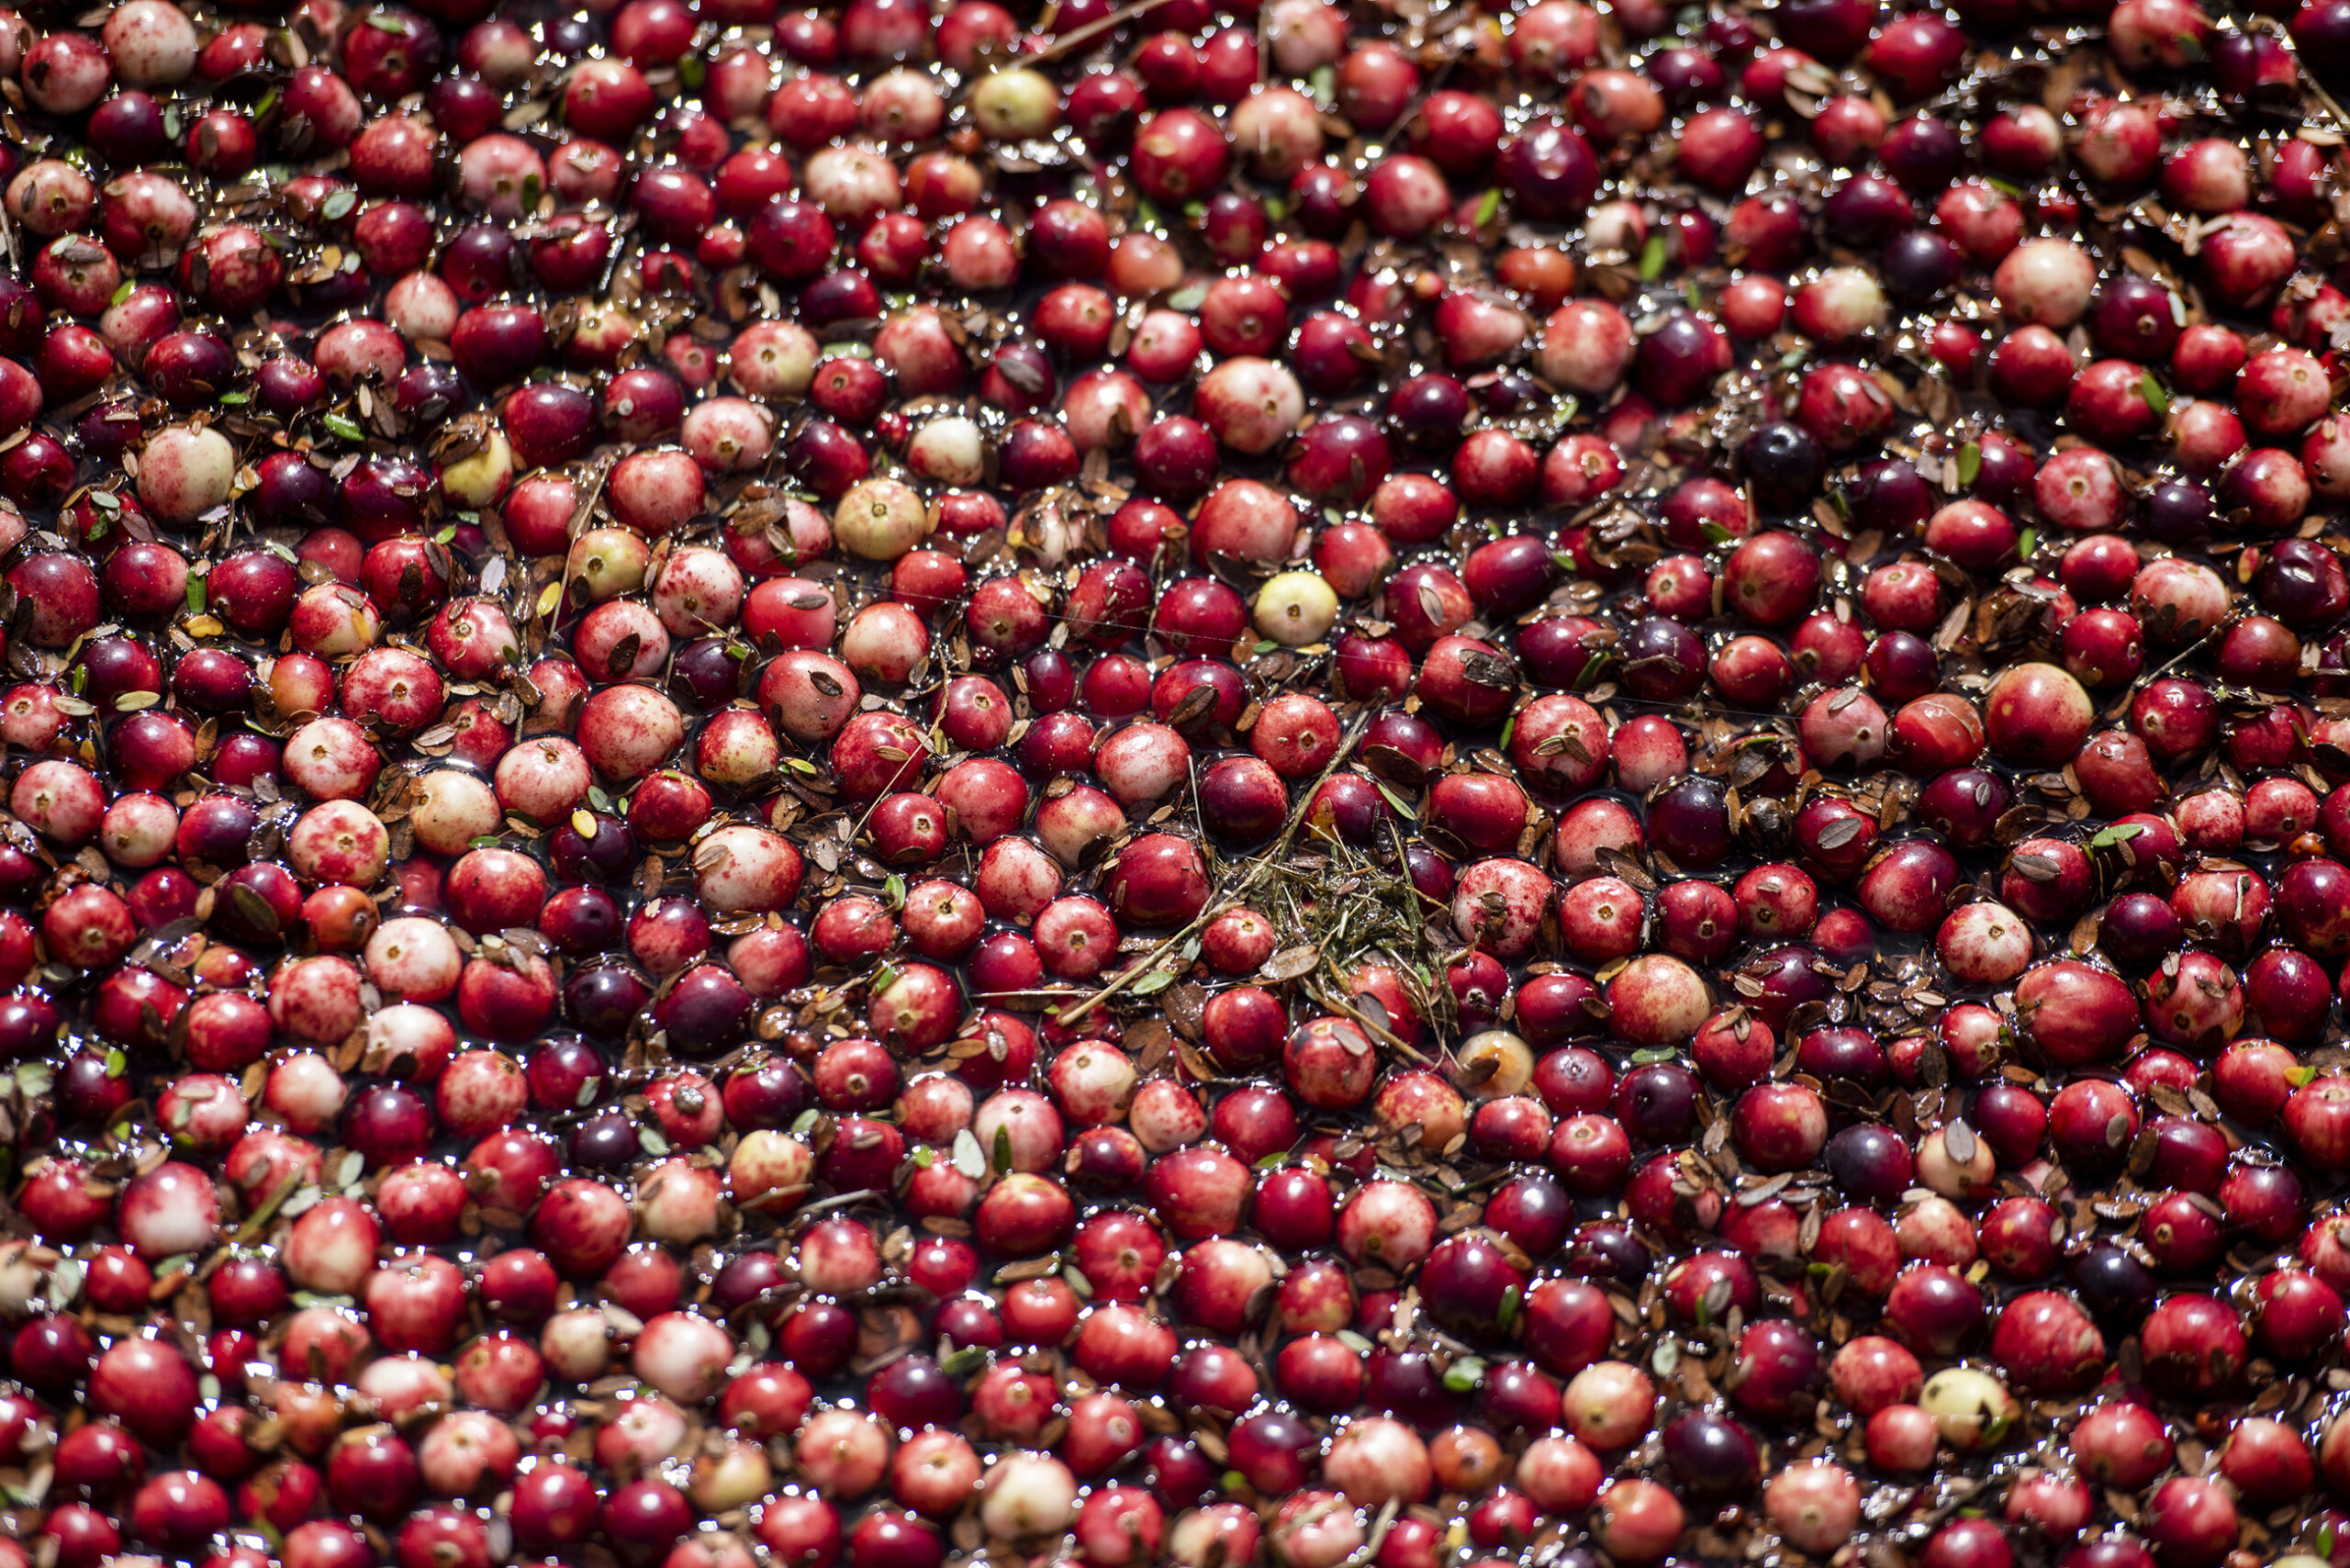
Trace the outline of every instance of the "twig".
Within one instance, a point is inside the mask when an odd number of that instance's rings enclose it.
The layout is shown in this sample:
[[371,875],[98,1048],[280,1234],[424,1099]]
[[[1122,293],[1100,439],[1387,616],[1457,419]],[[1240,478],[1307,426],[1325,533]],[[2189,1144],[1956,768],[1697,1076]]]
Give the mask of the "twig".
[[1438,1061],[1416,1049],[1390,1028],[1356,1009],[1350,1000],[1342,1001],[1326,988],[1315,987],[1311,991],[1315,1000],[1325,1007],[1346,1017],[1369,1033],[1384,1041],[1416,1063],[1433,1069],[1439,1065]]
[[1108,31],[1163,4],[1166,0],[1138,0],[1134,4],[1077,29],[1040,52],[1020,59],[1019,64],[1035,64],[1047,62]]
[[1278,839],[1256,859],[1237,885],[1206,905],[1197,916],[1068,1013],[1057,1014],[1057,1021],[1063,1025],[1075,1023],[1128,985],[1139,980],[1160,958],[1205,926],[1208,922],[1240,902],[1247,892],[1286,855],[1321,786],[1349,758],[1373,716],[1368,711],[1357,719],[1331,760],[1293,809]]

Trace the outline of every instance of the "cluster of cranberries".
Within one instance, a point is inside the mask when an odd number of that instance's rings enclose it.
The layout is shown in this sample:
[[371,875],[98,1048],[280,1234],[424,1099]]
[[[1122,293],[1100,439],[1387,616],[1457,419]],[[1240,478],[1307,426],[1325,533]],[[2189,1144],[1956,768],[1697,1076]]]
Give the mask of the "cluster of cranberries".
[[0,509],[6,673],[0,695],[0,1568],[939,1568],[948,1558],[1102,1568],[1612,1568],[1771,1559],[1886,1568],[2326,1568],[2349,1562],[2350,1058],[2336,1008],[2350,998],[2350,415],[2333,411],[2350,323],[2344,133],[2300,68],[2350,72],[2350,0],[2217,21],[2193,0],[1728,5],[867,0],[220,4],[128,1],[40,28],[0,11]]

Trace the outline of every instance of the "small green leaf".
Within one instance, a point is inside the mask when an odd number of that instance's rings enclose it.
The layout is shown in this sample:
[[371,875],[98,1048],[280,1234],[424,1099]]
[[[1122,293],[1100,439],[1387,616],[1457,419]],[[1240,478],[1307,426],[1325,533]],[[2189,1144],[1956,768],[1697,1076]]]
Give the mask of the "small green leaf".
[[1474,215],[1474,227],[1481,230],[1492,225],[1501,210],[1502,192],[1495,186],[1485,191],[1480,200]]
[[874,974],[871,990],[877,995],[891,988],[899,977],[898,971],[891,966],[885,963]]
[[2037,529],[2026,528],[2020,532],[2018,547],[2019,559],[2029,561],[2035,553],[2039,543]]
[[207,604],[206,582],[203,577],[193,574],[188,577],[185,591],[185,600],[188,613],[194,616],[204,613]]
[[225,406],[243,406],[249,404],[252,399],[250,393],[240,390],[220,394],[216,400]]
[[1413,807],[1396,791],[1382,780],[1374,779],[1375,788],[1391,807],[1400,815],[1409,820],[1416,820],[1416,814]]
[[349,190],[337,190],[329,196],[322,204],[320,209],[322,216],[330,221],[339,221],[352,211],[356,204],[356,195]]
[[2147,831],[2143,823],[2114,823],[2103,829],[2094,835],[2091,841],[2091,848],[2109,848],[2134,838]]
[[885,879],[884,890],[888,907],[894,911],[903,908],[906,890],[905,883],[902,876],[893,873]]
[[2154,415],[2158,417],[2165,416],[2170,407],[2167,394],[2152,372],[2148,371],[2142,377],[2139,386],[2141,397]]
[[1461,1357],[1455,1360],[1445,1371],[1442,1381],[1449,1391],[1460,1394],[1473,1392],[1481,1383],[1486,1363],[1475,1357]]
[[1375,1348],[1372,1340],[1357,1330],[1349,1328],[1338,1330],[1335,1337],[1359,1355],[1370,1355]]
[[110,306],[120,306],[129,297],[136,286],[136,280],[132,278],[126,278],[110,297]]
[[1236,1470],[1225,1472],[1221,1481],[1222,1489],[1228,1494],[1238,1493],[1248,1489],[1248,1484],[1245,1474]]
[[437,531],[432,537],[436,543],[446,545],[453,540],[456,529],[453,522]]
[[52,1065],[45,1061],[28,1060],[18,1064],[15,1070],[15,1078],[19,1092],[27,1096],[35,1096],[48,1092],[53,1085],[55,1074]]
[[497,834],[490,834],[477,835],[471,840],[471,846],[476,848],[496,846],[499,841]]
[[126,1053],[118,1048],[108,1050],[106,1061],[106,1070],[108,1077],[119,1077],[127,1071],[128,1060]]
[[813,1108],[801,1112],[794,1120],[789,1130],[793,1136],[803,1136],[814,1127],[819,1114]]
[[255,105],[252,112],[252,118],[258,120],[266,116],[279,102],[280,95],[277,89],[274,87],[266,92]]
[[1282,645],[1278,643],[1270,640],[1260,640],[1254,644],[1253,656],[1260,656],[1277,651]]
[[1965,486],[1973,486],[1980,473],[1982,459],[1980,442],[1970,442],[1962,446],[1956,457],[1956,470],[1959,482]]
[[1674,1060],[1677,1055],[1673,1049],[1667,1047],[1649,1047],[1631,1053],[1630,1058],[1635,1064],[1646,1065]]
[[1204,286],[1194,286],[1176,291],[1169,297],[1167,303],[1169,308],[1182,311],[1195,310],[1204,299],[1206,291]]
[[786,757],[784,761],[786,767],[793,772],[811,777],[815,776],[821,771],[816,766],[805,759],[798,757]]
[[1175,979],[1173,972],[1166,969],[1158,969],[1146,976],[1130,989],[1132,994],[1139,997],[1155,994],[1169,986]]
[[655,1128],[647,1126],[640,1129],[639,1137],[640,1147],[648,1154],[657,1157],[669,1153],[670,1146],[665,1137]]
[[923,1146],[915,1149],[912,1155],[912,1161],[917,1169],[927,1170],[936,1162],[936,1150],[929,1146]]
[[1651,234],[1643,247],[1638,268],[1639,276],[1645,281],[1652,281],[1662,275],[1666,259],[1666,247],[1663,234]]
[[959,1378],[976,1371],[986,1363],[988,1353],[985,1348],[978,1345],[968,1345],[954,1351],[940,1363],[941,1371],[951,1378]]
[[1000,1173],[1008,1172],[1013,1169],[1013,1154],[1008,1125],[998,1125],[993,1141],[992,1164],[995,1170]]
[[1497,1327],[1505,1334],[1511,1330],[1519,1314],[1522,1294],[1520,1287],[1512,1284],[1505,1292],[1496,1314]]
[[1316,106],[1327,111],[1336,106],[1337,74],[1335,66],[1326,63],[1314,68],[1308,79],[1312,95]]
[[1736,537],[1728,528],[1719,523],[1707,520],[1700,522],[1701,535],[1708,544],[1717,547],[1732,543]]
[[323,421],[330,432],[342,440],[355,442],[364,440],[364,433],[362,428],[347,416],[340,413],[330,413],[324,416]]
[[706,65],[699,55],[689,54],[677,61],[677,68],[679,78],[689,89],[699,90],[706,78]]

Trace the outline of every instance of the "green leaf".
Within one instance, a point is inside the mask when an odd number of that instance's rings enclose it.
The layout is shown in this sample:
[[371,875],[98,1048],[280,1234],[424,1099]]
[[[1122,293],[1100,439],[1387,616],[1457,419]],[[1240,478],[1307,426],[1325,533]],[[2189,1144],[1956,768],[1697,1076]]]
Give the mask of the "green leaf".
[[2109,848],[2134,838],[2147,831],[2143,823],[2115,823],[2103,829],[2094,835],[2091,841],[2091,848]]
[[49,1092],[54,1083],[55,1073],[52,1065],[45,1061],[28,1060],[18,1064],[15,1070],[15,1078],[19,1092],[27,1096],[36,1096]]
[[613,809],[610,798],[600,787],[590,785],[587,795],[589,802],[597,811],[610,813]]
[[903,908],[906,890],[902,876],[893,873],[885,879],[884,889],[888,907],[894,911]]
[[271,87],[256,104],[252,111],[252,118],[255,120],[259,120],[267,115],[279,102],[280,95],[276,88]]
[[128,1062],[127,1054],[118,1047],[108,1051],[106,1060],[106,1071],[109,1077],[119,1077],[127,1071]]
[[1315,67],[1308,79],[1312,96],[1318,106],[1326,110],[1333,108],[1336,103],[1337,73],[1335,66],[1328,63]]
[[1167,303],[1169,308],[1183,311],[1195,310],[1205,297],[1205,286],[1194,286],[1176,291],[1169,297]]
[[187,613],[196,615],[204,613],[207,603],[206,583],[203,577],[192,574],[187,580],[185,593]]
[[993,1141],[992,1164],[995,1170],[1000,1173],[1008,1172],[1013,1169],[1013,1154],[1008,1125],[998,1125]]
[[959,1378],[977,1370],[987,1362],[988,1353],[985,1348],[978,1345],[968,1345],[951,1353],[940,1364],[942,1371],[951,1378]]
[[1370,1355],[1375,1348],[1372,1339],[1356,1330],[1348,1328],[1338,1330],[1335,1337],[1359,1355]]
[[870,990],[877,995],[891,988],[899,977],[898,971],[891,966],[885,963],[875,973]]
[[1962,485],[1972,486],[1980,474],[1982,459],[1980,442],[1969,442],[1960,448],[1956,460],[1956,469],[1959,481]]
[[364,439],[364,433],[362,428],[347,416],[340,413],[330,413],[324,416],[323,422],[330,432],[344,441],[357,442]]
[[1703,521],[1700,524],[1701,535],[1710,546],[1718,546],[1729,543],[1737,537],[1727,527],[1710,521]]
[[1483,1361],[1474,1357],[1460,1357],[1449,1365],[1443,1374],[1443,1384],[1453,1393],[1465,1394],[1474,1391],[1481,1384],[1485,1367]]
[[914,1164],[918,1169],[927,1170],[936,1161],[936,1151],[931,1146],[923,1146],[915,1149],[912,1158]]
[[1278,1168],[1290,1158],[1287,1150],[1279,1150],[1260,1157],[1254,1168],[1259,1170],[1269,1170]]
[[706,79],[706,65],[699,55],[688,54],[677,62],[677,69],[680,80],[689,88],[699,90]]
[[1146,976],[1129,989],[1134,996],[1147,996],[1164,990],[1173,982],[1175,977],[1173,972],[1166,969],[1158,969]]
[[492,834],[490,834],[477,835],[471,840],[471,846],[476,848],[496,846],[499,843],[498,835]]
[[1639,276],[1645,281],[1652,281],[1662,275],[1666,259],[1666,247],[1663,234],[1651,234],[1643,247],[1638,268]]
[[1519,1286],[1511,1285],[1505,1292],[1496,1314],[1496,1324],[1505,1335],[1511,1330],[1519,1314],[1522,1292]]
[[820,1113],[811,1108],[801,1113],[795,1118],[789,1129],[793,1136],[803,1136],[814,1127]]
[[2039,542],[2037,529],[2026,528],[2019,534],[2019,559],[2028,561],[2035,554]]
[[453,542],[456,530],[455,525],[452,523],[443,527],[435,532],[432,537],[436,543],[445,545]]
[[1674,1060],[1677,1055],[1676,1051],[1669,1047],[1648,1047],[1631,1053],[1630,1059],[1636,1064],[1646,1065]]
[[322,204],[320,209],[322,216],[330,221],[339,221],[352,211],[356,204],[356,195],[349,190],[337,190],[329,196]]
[[1383,780],[1374,779],[1374,784],[1379,792],[1398,814],[1409,820],[1416,820],[1416,811],[1403,797]]
[[249,404],[252,399],[250,393],[240,390],[222,394],[218,397],[217,401],[225,406],[243,406]]
[[670,1146],[665,1137],[655,1128],[647,1126],[640,1129],[639,1137],[640,1147],[648,1154],[656,1157],[669,1153]]
[[2168,395],[2152,372],[2148,371],[2142,377],[2139,386],[2140,396],[2157,418],[2166,415],[2169,408]]
[[125,278],[110,297],[110,306],[120,306],[129,298],[136,287],[136,278]]
[[1483,194],[1475,211],[1473,227],[1481,230],[1492,225],[1501,210],[1502,194],[1498,187],[1487,189]]

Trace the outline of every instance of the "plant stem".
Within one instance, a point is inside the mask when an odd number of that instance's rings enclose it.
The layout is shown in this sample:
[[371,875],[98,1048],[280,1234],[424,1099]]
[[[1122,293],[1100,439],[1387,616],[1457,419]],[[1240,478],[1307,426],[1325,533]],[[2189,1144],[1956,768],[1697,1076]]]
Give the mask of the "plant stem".
[[1320,787],[1349,758],[1372,717],[1368,711],[1356,719],[1334,756],[1292,812],[1277,840],[1251,863],[1249,869],[1237,884],[1204,907],[1198,916],[1072,1009],[1056,1015],[1062,1025],[1076,1023],[1120,991],[1142,978],[1158,959],[1203,928],[1210,921],[1240,902],[1247,892],[1286,855]]

